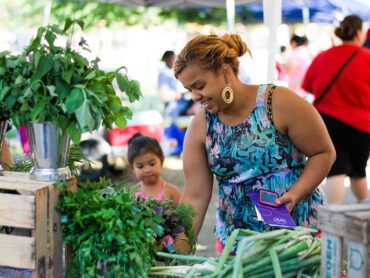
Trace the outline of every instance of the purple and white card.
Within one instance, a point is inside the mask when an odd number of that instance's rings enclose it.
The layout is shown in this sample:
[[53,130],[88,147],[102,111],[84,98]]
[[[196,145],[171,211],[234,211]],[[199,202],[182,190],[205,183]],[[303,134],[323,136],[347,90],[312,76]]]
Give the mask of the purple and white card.
[[261,216],[265,224],[274,227],[286,228],[291,229],[297,226],[296,225],[292,217],[287,209],[285,205],[277,206],[279,207],[274,207],[263,205],[259,202],[259,191],[249,191],[248,194],[256,208]]

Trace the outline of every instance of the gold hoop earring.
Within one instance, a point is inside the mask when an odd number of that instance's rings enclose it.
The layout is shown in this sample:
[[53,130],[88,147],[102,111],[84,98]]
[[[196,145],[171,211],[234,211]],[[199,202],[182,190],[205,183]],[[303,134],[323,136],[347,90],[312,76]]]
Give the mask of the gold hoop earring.
[[222,91],[222,98],[225,103],[229,104],[233,101],[234,95],[233,89],[229,86],[231,85],[226,85],[226,86]]

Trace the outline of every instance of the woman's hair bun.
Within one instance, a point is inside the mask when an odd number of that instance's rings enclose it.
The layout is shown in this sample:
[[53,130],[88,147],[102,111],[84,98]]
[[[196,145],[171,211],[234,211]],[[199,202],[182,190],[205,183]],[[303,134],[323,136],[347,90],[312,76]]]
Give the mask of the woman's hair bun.
[[236,34],[226,34],[222,36],[222,38],[227,45],[231,48],[235,50],[238,57],[244,56],[243,55],[247,52],[251,53],[246,43],[241,39],[240,35]]

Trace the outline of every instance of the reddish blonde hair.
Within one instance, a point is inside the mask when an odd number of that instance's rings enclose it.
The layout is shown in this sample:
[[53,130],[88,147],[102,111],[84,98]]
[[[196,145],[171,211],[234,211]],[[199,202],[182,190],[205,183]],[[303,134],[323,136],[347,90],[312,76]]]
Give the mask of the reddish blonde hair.
[[251,56],[251,53],[246,43],[242,40],[240,36],[236,34],[226,34],[220,37],[214,34],[209,35],[200,35],[189,41],[179,54],[177,57],[174,68],[176,78],[188,65],[196,65],[205,70],[211,70],[217,73],[221,66],[225,63],[231,66],[231,67],[236,76],[239,70],[239,62],[238,57],[243,56],[247,51]]

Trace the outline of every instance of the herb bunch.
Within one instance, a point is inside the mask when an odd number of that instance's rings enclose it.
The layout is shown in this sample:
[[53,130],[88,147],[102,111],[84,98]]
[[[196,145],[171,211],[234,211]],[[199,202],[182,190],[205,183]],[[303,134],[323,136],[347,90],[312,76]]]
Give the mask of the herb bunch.
[[150,267],[154,264],[156,249],[156,238],[164,232],[161,226],[163,219],[148,207],[138,205],[131,191],[119,184],[113,184],[107,179],[102,179],[98,182],[88,182],[84,185],[80,185],[76,192],[62,191],[58,206],[62,215],[61,221],[63,226],[64,242],[70,246],[74,259],[68,267],[67,272],[74,277],[95,277],[100,274],[106,277],[146,277]]
[[163,223],[161,224],[163,229],[163,234],[157,237],[157,244],[160,243],[162,238],[169,235],[172,239],[176,239],[179,234],[184,233],[186,234],[189,240],[190,244],[194,247],[196,243],[196,237],[193,229],[192,222],[196,214],[195,209],[191,205],[187,204],[178,204],[176,208],[173,207],[173,201],[169,199],[161,201],[158,201],[154,199],[149,199],[144,202],[140,198],[138,202],[140,207],[148,207],[152,209],[155,213],[163,219]]

